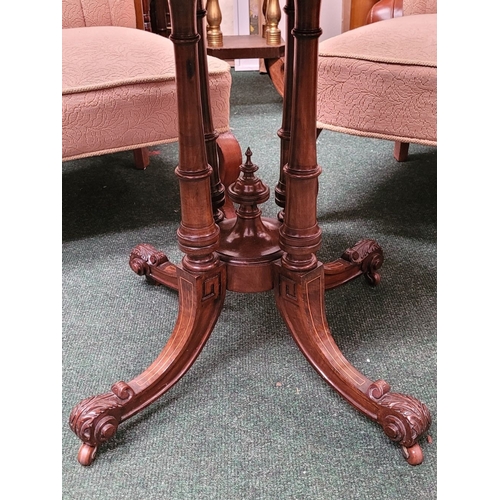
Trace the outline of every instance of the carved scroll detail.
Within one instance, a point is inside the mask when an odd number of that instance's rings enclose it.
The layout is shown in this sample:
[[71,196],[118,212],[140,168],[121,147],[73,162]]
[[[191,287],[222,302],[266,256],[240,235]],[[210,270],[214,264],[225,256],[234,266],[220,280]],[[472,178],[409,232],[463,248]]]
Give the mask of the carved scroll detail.
[[361,270],[370,284],[375,285],[379,283],[381,278],[379,273],[377,271],[382,265],[384,261],[383,253],[381,248],[375,240],[367,239],[358,241],[353,247],[346,250],[341,258],[351,263],[361,265]]
[[413,397],[407,395],[396,393],[390,393],[390,386],[384,381],[376,381],[369,387],[368,392],[369,397],[378,403],[379,407],[378,421],[382,426],[385,433],[389,438],[405,447],[410,447],[414,445],[420,437],[429,429],[431,422],[431,417],[430,412],[426,405]]
[[359,241],[352,247],[346,250],[342,256],[346,260],[353,263],[360,264],[367,257],[372,253],[381,252],[381,248],[378,243],[374,240],[370,239],[365,239]]
[[143,243],[135,246],[130,255],[129,264],[133,271],[140,276],[144,275],[149,276],[152,267],[157,267],[162,264],[169,262],[168,257],[162,252],[151,245],[146,243]]
[[123,382],[119,382],[112,387],[121,395],[113,393],[108,393],[90,397],[80,402],[73,410],[70,415],[69,424],[74,433],[86,444],[95,447],[108,440],[115,434],[124,412],[124,408],[123,403],[132,397],[133,393],[132,389]]

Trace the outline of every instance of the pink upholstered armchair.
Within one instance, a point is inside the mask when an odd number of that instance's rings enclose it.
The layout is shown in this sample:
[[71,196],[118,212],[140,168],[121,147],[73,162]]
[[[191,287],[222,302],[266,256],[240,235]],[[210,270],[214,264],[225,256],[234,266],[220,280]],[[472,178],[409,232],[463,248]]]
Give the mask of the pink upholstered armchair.
[[[149,162],[147,147],[178,141],[177,100],[173,43],[167,38],[151,32],[150,0],[62,0],[62,157],[64,161],[128,150],[133,150],[137,168],[146,168]],[[237,142],[231,135],[228,139],[231,79],[230,66],[222,60],[208,56],[208,75],[213,126],[215,132],[224,136],[224,142]],[[241,153],[236,162],[236,170],[241,162]],[[232,144],[233,149],[240,149]]]
[[371,9],[367,18],[368,24],[323,41],[319,48],[318,93],[318,129],[326,129],[351,134],[395,141],[394,156],[399,162],[407,159],[409,143],[437,146],[437,0],[380,0]]

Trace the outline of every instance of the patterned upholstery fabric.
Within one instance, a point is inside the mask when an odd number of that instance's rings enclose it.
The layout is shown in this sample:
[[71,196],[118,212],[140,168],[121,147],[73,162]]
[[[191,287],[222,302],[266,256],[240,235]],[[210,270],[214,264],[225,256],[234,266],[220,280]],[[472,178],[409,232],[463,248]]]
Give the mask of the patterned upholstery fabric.
[[[93,26],[66,28],[62,30],[62,153],[63,161],[178,141],[177,98],[173,44],[169,39],[135,28],[135,11],[132,23],[129,14],[118,13],[117,5],[134,6],[134,1],[114,0],[63,0],[63,11],[67,13],[67,24],[87,22],[92,19]],[[211,105],[214,128],[221,133],[229,130],[229,108],[231,81],[230,67],[226,62],[210,56],[208,62]],[[106,23],[110,20],[132,26],[95,26],[100,22]],[[91,7],[97,5],[104,6],[104,14],[98,15]]]
[[406,16],[417,14],[437,14],[437,0],[403,0],[403,15]]
[[136,16],[134,4],[134,0],[62,0],[62,27],[66,28],[98,26],[119,26],[136,28]]
[[360,27],[324,41],[320,45],[318,84],[318,127],[356,135],[374,137],[403,142],[437,145],[437,89],[436,14],[423,14],[394,18]]

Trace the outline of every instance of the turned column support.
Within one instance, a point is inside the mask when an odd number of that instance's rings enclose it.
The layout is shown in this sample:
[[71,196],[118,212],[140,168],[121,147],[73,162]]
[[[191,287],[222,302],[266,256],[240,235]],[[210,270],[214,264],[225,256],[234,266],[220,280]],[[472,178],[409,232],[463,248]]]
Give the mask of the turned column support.
[[295,26],[291,33],[295,37],[294,58],[292,73],[288,72],[287,77],[292,79],[292,98],[291,102],[293,121],[291,125],[289,160],[282,170],[285,178],[287,202],[283,225],[280,230],[280,245],[284,252],[283,265],[290,270],[305,271],[313,269],[317,263],[316,253],[321,243],[321,230],[317,222],[317,204],[318,178],[322,169],[317,165],[316,148],[316,100],[318,53],[318,39],[322,32],[319,24],[321,0],[312,0],[307,2],[295,1]]
[[287,0],[284,9],[286,17],[286,38],[285,53],[284,76],[283,103],[282,122],[281,127],[278,131],[278,135],[280,139],[280,167],[279,180],[275,189],[275,201],[278,206],[282,208],[278,215],[278,219],[283,223],[286,203],[286,182],[283,168],[289,162],[290,140],[292,117],[292,101],[294,53],[294,39],[292,32],[295,22],[295,11],[294,0]]
[[211,183],[211,188],[212,206],[215,222],[220,222],[225,217],[222,208],[225,203],[224,187],[221,181],[219,167],[219,163],[217,147],[217,140],[219,135],[215,130],[212,117],[208,67],[205,33],[205,23],[207,12],[203,7],[203,0],[197,0],[197,30],[200,35],[200,40],[198,43],[198,56],[200,76],[200,87],[203,121],[203,126],[205,137],[205,143],[207,154],[207,161],[212,168]]
[[172,24],[172,31],[170,37],[174,46],[178,99],[179,135],[179,164],[175,170],[179,180],[181,205],[181,223],[177,233],[179,247],[185,254],[182,263],[185,269],[195,272],[207,271],[215,266],[218,259],[214,253],[219,244],[219,229],[213,219],[211,197],[211,177],[214,172],[207,159],[203,123],[202,104],[200,90],[200,74],[198,58],[198,44],[200,37],[197,31],[196,15],[197,7],[196,2],[187,2],[180,0],[169,0],[170,13]]

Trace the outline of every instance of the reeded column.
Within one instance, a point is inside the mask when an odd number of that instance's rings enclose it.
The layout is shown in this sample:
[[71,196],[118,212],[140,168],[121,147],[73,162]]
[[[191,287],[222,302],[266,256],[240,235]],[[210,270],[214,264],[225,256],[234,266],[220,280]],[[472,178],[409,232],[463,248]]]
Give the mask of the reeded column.
[[204,137],[198,56],[198,44],[200,36],[197,32],[196,20],[197,0],[169,0],[170,12],[172,23],[172,32],[170,37],[174,45],[177,83],[179,127],[179,164],[175,171],[179,179],[181,206],[181,223],[177,233],[179,247],[185,254],[182,263],[186,270],[197,272],[210,270],[217,264],[218,258],[214,253],[219,243],[219,227],[215,224],[212,214],[210,179],[212,174],[212,169],[208,164]]
[[293,69],[292,108],[293,123],[291,125],[289,162],[283,169],[286,185],[287,201],[283,225],[280,230],[280,245],[285,253],[283,257],[283,266],[294,271],[308,271],[315,268],[317,263],[316,253],[321,244],[321,230],[317,222],[317,206],[318,178],[322,169],[317,165],[316,144],[316,108],[318,49],[318,39],[322,32],[319,24],[321,0],[295,0],[295,27],[292,32],[295,39],[295,49]]

